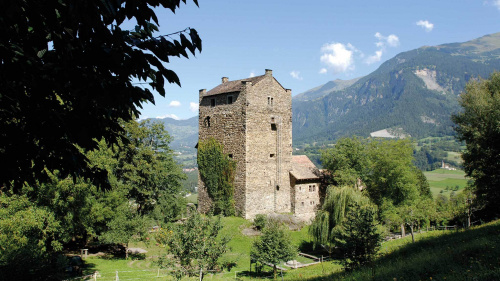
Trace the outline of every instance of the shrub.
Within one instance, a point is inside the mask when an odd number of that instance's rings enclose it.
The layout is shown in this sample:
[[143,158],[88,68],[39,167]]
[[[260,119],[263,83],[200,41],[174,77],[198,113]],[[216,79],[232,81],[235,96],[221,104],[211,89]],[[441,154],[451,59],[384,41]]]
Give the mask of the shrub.
[[257,214],[254,220],[254,225],[257,230],[262,230],[264,229],[266,225],[268,220],[266,215],[261,214]]

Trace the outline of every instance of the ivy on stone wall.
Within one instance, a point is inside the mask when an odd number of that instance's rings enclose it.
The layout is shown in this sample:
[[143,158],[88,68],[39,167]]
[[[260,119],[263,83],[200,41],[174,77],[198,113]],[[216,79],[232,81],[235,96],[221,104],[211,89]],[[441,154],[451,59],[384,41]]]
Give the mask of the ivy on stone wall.
[[204,184],[208,194],[212,201],[211,211],[215,214],[222,214],[226,216],[234,215],[235,211],[234,204],[234,182],[236,163],[228,155],[223,153],[223,145],[212,137],[204,141],[200,141],[198,145],[198,156],[197,160],[200,176]]

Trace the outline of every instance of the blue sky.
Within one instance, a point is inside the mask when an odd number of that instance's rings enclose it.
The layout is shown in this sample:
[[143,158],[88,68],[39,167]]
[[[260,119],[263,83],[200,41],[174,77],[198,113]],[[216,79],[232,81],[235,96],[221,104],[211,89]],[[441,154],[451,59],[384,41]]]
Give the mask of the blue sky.
[[175,15],[164,9],[156,9],[160,22],[160,31],[158,35],[171,33],[189,27],[196,28],[202,40],[203,51],[189,58],[174,58],[166,66],[176,72],[180,78],[182,86],[166,85],[166,96],[155,95],[156,105],[144,103],[141,118],[168,117],[186,119],[197,115],[198,95],[199,89],[210,89],[221,83],[221,77],[227,76],[231,81],[264,74],[264,69],[272,69],[274,77],[286,88],[290,88],[295,95],[335,79],[350,79],[366,75],[378,68],[380,64],[399,53],[424,46],[467,41],[492,33],[500,32],[500,0],[426,0],[414,1],[324,0],[297,1],[293,0],[255,0],[251,1],[229,0],[199,0],[199,7],[188,0],[187,5],[181,4]]

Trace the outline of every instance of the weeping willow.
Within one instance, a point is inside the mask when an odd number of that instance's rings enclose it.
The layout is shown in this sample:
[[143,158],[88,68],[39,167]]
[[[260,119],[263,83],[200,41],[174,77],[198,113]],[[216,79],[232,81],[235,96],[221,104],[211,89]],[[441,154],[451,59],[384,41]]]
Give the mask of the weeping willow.
[[321,210],[318,211],[314,220],[309,229],[309,233],[313,238],[314,247],[321,245],[325,247],[330,253],[335,243],[334,238],[339,231],[351,206],[355,205],[360,206],[371,205],[369,198],[365,196],[362,192],[351,186],[344,186],[340,187],[330,186],[327,190],[326,196]]

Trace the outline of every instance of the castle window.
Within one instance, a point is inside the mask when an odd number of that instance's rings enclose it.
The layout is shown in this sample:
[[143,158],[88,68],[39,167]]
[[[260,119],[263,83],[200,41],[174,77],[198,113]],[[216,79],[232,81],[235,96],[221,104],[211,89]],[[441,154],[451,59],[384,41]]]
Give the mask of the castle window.
[[277,131],[277,127],[276,124],[271,124],[271,130],[273,131]]
[[275,156],[275,154],[270,154],[270,158],[274,158]]
[[301,202],[301,206],[304,206],[304,202]]
[[233,159],[231,158],[233,158],[233,154],[229,154],[229,156],[228,154],[229,158]]
[[227,97],[227,104],[232,104],[233,102],[233,97],[234,96],[230,95],[228,96]]
[[273,106],[273,98],[271,96],[271,104],[269,105]]
[[216,100],[217,99],[213,98],[209,101],[211,101],[211,107],[215,107],[216,105]]
[[278,184],[276,187],[277,192],[278,190],[279,192],[279,188],[280,188]]
[[204,121],[205,128],[206,127],[210,127],[210,116],[207,116]]

